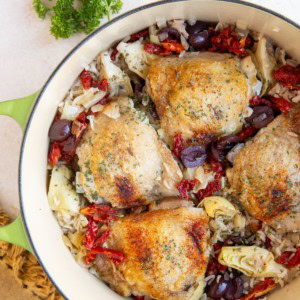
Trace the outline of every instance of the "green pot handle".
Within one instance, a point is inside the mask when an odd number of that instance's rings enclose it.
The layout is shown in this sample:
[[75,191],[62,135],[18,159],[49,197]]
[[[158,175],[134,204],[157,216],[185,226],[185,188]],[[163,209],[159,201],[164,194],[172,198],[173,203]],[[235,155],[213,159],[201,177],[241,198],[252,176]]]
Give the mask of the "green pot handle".
[[[37,97],[39,93],[39,91],[27,97],[1,102],[0,103],[0,115],[5,115],[10,117],[14,119],[19,124],[23,131],[25,130],[28,118]],[[33,253],[32,249],[27,237],[24,227],[21,215],[19,215],[15,221],[8,225],[0,227],[0,240],[14,244],[20,246]]]

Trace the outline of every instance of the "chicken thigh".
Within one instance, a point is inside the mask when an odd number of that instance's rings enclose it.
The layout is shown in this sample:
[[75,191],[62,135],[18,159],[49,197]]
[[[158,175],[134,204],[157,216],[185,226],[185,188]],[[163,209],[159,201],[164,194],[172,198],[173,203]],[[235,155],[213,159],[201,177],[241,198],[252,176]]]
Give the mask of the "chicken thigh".
[[261,129],[253,139],[246,143],[245,147],[238,153],[234,161],[233,168],[227,171],[227,176],[233,193],[246,209],[249,214],[282,232],[300,231],[300,122],[300,110],[298,105],[288,114],[283,114],[279,116],[265,128]]
[[[256,71],[251,59],[247,58],[247,62],[242,64],[240,59],[226,54],[221,54],[206,52],[194,54],[187,54],[183,58],[175,57],[160,58],[153,61],[149,69],[149,73],[146,81],[147,91],[154,102],[156,106],[157,112],[160,118],[161,126],[165,133],[167,142],[171,144],[175,134],[181,132],[184,139],[189,139],[194,136],[205,137],[205,140],[210,137],[224,135],[228,135],[237,131],[241,128],[243,119],[247,114],[247,107],[252,94],[252,83],[254,86],[257,82],[255,77]],[[242,69],[248,74],[246,75]]]
[[105,106],[104,110],[95,116],[94,125],[89,127],[83,138],[83,141],[77,150],[79,161],[80,173],[77,174],[77,183],[83,190],[90,202],[105,200],[110,202],[114,207],[125,208],[146,204],[166,196],[178,196],[176,185],[182,178],[181,170],[166,145],[161,141],[153,127],[146,123],[141,112],[136,111],[128,98],[121,97]]
[[107,242],[108,247],[122,252],[125,256],[125,261],[118,265],[114,265],[107,257],[99,256],[96,261],[99,273],[102,279],[109,283],[111,287],[123,296],[129,296],[133,294],[137,296],[147,296],[153,299],[170,300],[200,299],[204,285],[204,277],[208,261],[209,251],[208,240],[209,236],[208,217],[202,209],[189,207],[170,210],[159,210],[133,215],[129,215],[114,222],[110,230],[110,236]]

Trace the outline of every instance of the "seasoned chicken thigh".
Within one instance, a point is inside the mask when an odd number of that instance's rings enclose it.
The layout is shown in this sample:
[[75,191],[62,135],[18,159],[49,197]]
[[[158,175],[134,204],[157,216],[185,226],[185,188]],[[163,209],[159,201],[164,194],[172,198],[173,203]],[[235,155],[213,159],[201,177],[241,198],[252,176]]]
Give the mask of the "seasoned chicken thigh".
[[[252,61],[247,58],[246,63],[242,64],[240,59],[231,56],[227,54],[220,54],[204,52],[193,55],[187,55],[182,58],[174,57],[160,58],[153,61],[150,67],[146,82],[148,93],[154,101],[160,120],[162,128],[165,132],[168,143],[171,144],[175,134],[179,132],[183,134],[184,139],[189,139],[195,136],[201,136],[210,137],[230,134],[240,129],[242,125],[242,120],[247,114],[247,107],[252,94],[252,84],[256,84],[256,71]],[[242,69],[249,74],[249,80]]]
[[77,150],[79,161],[80,172],[77,176],[77,183],[84,191],[90,201],[98,201],[101,197],[110,202],[114,207],[125,208],[146,204],[154,200],[160,199],[165,196],[174,196],[179,195],[175,185],[182,179],[182,174],[180,169],[166,145],[158,139],[156,131],[148,124],[146,124],[141,113],[136,111],[130,103],[129,99],[125,97],[121,97],[105,106],[104,110],[95,117],[94,124],[94,128],[90,127],[85,134],[82,143]]
[[251,215],[282,232],[300,231],[300,122],[300,112],[299,105],[286,115],[283,114],[279,116],[265,128],[261,129],[253,139],[246,143],[246,145],[235,158],[233,168],[227,171],[227,176],[232,189],[233,193]]
[[107,282],[115,290],[123,296],[138,295],[145,295],[153,299],[166,300],[172,300],[199,299],[203,291],[203,281],[208,261],[209,251],[208,242],[209,234],[207,214],[200,208],[179,208],[171,210],[159,210],[128,216],[117,221],[111,227],[109,239],[107,243],[109,248],[121,251],[125,256],[124,262],[116,266],[107,258],[99,256],[96,262],[101,278]]

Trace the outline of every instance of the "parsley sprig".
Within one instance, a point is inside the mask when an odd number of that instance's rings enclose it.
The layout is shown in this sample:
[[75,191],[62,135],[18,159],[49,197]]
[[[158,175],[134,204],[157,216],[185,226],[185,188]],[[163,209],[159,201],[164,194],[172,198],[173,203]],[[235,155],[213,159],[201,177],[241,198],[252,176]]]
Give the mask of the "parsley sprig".
[[52,34],[56,39],[61,38],[68,38],[77,33],[83,32],[88,34],[98,27],[102,18],[106,16],[110,21],[110,15],[113,14],[118,13],[122,7],[122,0],[76,0],[78,1],[70,0],[56,0],[54,4],[50,2],[47,4],[41,0],[33,0],[33,6],[40,19],[45,19],[47,15],[51,15],[51,26],[50,30]]

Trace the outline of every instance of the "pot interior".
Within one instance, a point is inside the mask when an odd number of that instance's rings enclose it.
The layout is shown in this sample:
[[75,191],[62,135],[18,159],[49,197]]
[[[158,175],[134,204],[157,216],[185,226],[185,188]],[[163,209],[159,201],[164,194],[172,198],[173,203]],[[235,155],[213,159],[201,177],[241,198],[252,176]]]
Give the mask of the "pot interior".
[[[77,264],[62,240],[62,232],[56,220],[49,207],[47,197],[46,181],[48,142],[48,130],[53,119],[59,103],[83,68],[101,51],[130,34],[138,31],[156,22],[158,18],[173,19],[200,19],[204,21],[219,21],[227,23],[233,23],[238,22],[245,25],[254,30],[259,31],[272,38],[278,45],[283,47],[291,55],[300,60],[300,40],[299,29],[285,21],[267,12],[243,4],[221,1],[204,1],[194,0],[186,1],[182,0],[155,3],[120,16],[91,35],[70,53],[54,72],[44,87],[32,114],[23,143],[20,165],[20,187],[21,205],[24,221],[36,254],[48,274],[54,283],[67,299],[92,299],[96,297],[100,299],[111,300],[122,299],[94,276]],[[286,300],[298,298],[295,294],[300,292],[300,288],[296,286],[287,293],[283,290],[277,295],[273,295],[272,300],[283,298],[279,295],[285,294]]]

